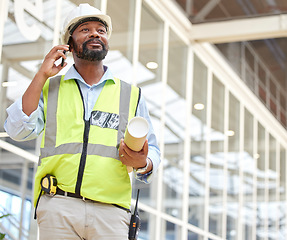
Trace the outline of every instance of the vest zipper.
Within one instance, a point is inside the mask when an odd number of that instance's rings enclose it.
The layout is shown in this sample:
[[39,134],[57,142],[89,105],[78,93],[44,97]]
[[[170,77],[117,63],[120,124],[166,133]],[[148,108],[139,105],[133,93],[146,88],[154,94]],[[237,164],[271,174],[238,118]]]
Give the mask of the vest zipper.
[[80,162],[78,173],[77,181],[76,185],[75,194],[81,196],[81,188],[84,171],[86,162],[87,155],[88,143],[90,127],[90,120],[87,121],[85,120],[84,136],[83,141],[83,147]]
[[85,110],[84,99],[82,94],[81,89],[76,79],[74,79],[77,85],[82,99],[83,105],[83,119],[85,124],[84,128],[83,141],[83,146],[80,161],[77,179],[75,190],[75,194],[79,196],[81,196],[81,188],[83,177],[86,162],[88,145],[90,126],[90,117],[89,120],[85,120]]

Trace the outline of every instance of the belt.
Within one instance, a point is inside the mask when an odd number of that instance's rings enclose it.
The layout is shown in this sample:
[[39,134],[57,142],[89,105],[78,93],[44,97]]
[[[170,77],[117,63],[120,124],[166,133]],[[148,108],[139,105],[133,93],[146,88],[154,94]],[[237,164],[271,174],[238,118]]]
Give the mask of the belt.
[[[74,193],[66,192],[62,190],[59,188],[57,188],[56,193],[56,195],[60,195],[65,196],[76,198],[82,199],[84,201],[88,200],[96,203],[102,203],[98,201],[97,201],[87,198],[84,197]],[[112,205],[126,211],[130,213],[131,212],[130,209],[125,208],[116,204],[110,204]]]
[[66,192],[62,190],[59,188],[57,188],[56,193],[56,195],[69,196],[67,197],[79,198],[85,201],[85,200],[89,200],[95,202],[96,202],[96,201],[86,198],[74,193]]

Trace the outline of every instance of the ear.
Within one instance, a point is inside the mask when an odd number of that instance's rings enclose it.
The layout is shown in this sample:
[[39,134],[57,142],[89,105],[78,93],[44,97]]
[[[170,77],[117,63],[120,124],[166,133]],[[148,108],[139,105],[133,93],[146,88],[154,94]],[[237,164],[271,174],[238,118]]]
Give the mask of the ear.
[[71,53],[74,48],[74,42],[71,36],[70,37],[68,41],[69,49],[69,50]]

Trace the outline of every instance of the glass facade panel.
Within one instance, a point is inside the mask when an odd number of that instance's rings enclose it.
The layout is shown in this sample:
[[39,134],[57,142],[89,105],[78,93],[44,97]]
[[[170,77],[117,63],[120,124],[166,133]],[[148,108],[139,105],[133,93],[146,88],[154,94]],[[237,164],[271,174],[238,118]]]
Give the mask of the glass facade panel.
[[[5,229],[9,229],[11,238],[12,237],[15,239],[26,239],[29,235],[30,222],[33,214],[32,199],[33,178],[34,164],[16,155],[11,153],[4,150],[0,151],[0,217],[7,214],[11,214],[11,217],[1,219],[1,224]],[[0,234],[1,232],[1,226],[0,228]]]
[[165,154],[164,158],[166,162],[163,173],[164,177],[163,197],[164,201],[164,212],[181,219],[182,213],[182,206],[183,183],[184,179],[183,172],[184,142],[186,118],[186,102],[185,98],[186,86],[186,71],[187,47],[172,30],[170,30],[169,43],[168,71],[167,86],[166,111],[165,138]]
[[191,132],[191,150],[190,169],[189,202],[189,217],[188,222],[200,228],[204,228],[204,215],[206,210],[204,205],[205,199],[205,183],[206,175],[205,171],[206,167],[206,130],[207,128],[206,123],[206,119],[207,111],[206,113],[207,99],[207,68],[196,55],[194,59],[193,88],[192,101]]
[[139,213],[141,221],[140,229],[138,237],[138,239],[145,240],[155,239],[156,227],[155,229],[156,223],[155,225],[156,220],[156,216],[150,213],[143,211],[140,210]]
[[256,172],[256,163],[254,157],[254,139],[253,135],[254,135],[253,117],[251,113],[245,108],[244,115],[244,150],[242,155],[243,161],[242,165],[243,167],[243,191],[244,195],[243,214],[243,227],[244,231],[243,235],[245,240],[251,239],[253,231],[252,227],[256,218],[255,197],[255,191],[254,187],[255,185],[254,176]]
[[[162,60],[163,28],[163,22],[154,12],[154,11],[145,4],[143,4],[141,14],[140,36],[139,47],[139,57],[137,65],[137,72],[136,76],[137,80],[137,86],[142,89],[142,94],[145,99],[157,138],[159,141],[161,110],[161,102],[163,98],[162,93],[162,84],[161,80],[162,64]],[[154,207],[156,206],[157,192],[157,181],[155,178],[151,185],[148,185],[135,180],[133,188],[141,188],[141,199],[144,203]],[[151,33],[154,37],[151,38]]]
[[257,155],[257,220],[256,224],[257,228],[256,236],[258,240],[265,239],[266,235],[267,221],[267,210],[266,193],[265,195],[267,183],[266,182],[266,171],[267,173],[266,164],[266,138],[265,129],[259,122],[258,127],[257,140],[258,144]]
[[163,229],[164,233],[161,235],[163,236],[162,239],[169,240],[176,240],[181,239],[181,228],[180,226],[169,221],[164,221],[163,219],[163,224],[164,228]]
[[234,240],[232,239],[237,239],[238,232],[237,227],[239,215],[238,211],[239,195],[239,173],[240,151],[239,139],[240,137],[240,102],[230,92],[229,97],[229,112],[228,116],[229,116],[228,132],[233,134],[229,134],[228,141],[228,145],[227,162],[228,166],[227,185],[227,218],[226,235],[227,239]]
[[287,159],[286,148],[284,148],[281,144],[280,149],[280,191],[279,189],[280,198],[279,203],[280,201],[279,212],[279,217],[278,215],[279,223],[279,230],[280,236],[284,237],[285,236],[287,235],[286,227],[287,223],[286,218],[287,208],[287,204],[286,200],[287,200],[286,192],[287,176],[286,177],[287,163],[286,165]]
[[279,205],[279,199],[277,195],[277,182],[279,179],[279,174],[277,170],[277,159],[276,142],[275,138],[270,134],[269,135],[269,169],[267,173],[268,175],[268,229],[268,234],[270,239],[274,236],[278,237],[277,225],[278,223],[278,217],[279,211],[278,213]]
[[[109,46],[110,48],[107,56],[105,60],[105,64],[111,69],[114,75],[121,79],[131,83],[133,82],[133,69],[132,65],[133,53],[134,40],[133,36],[134,32],[135,5],[135,1],[123,0],[118,0],[116,5],[114,1],[107,1],[107,12],[112,18],[112,23],[113,28],[112,35],[109,41]],[[119,6],[126,10],[124,11],[119,11]]]
[[[29,230],[31,209],[32,209],[31,202],[30,200],[24,200],[24,201],[23,205],[22,205],[22,201],[21,197],[9,193],[4,191],[0,191],[0,213],[4,215],[7,214],[12,214],[10,215],[14,217],[9,218],[5,218],[1,221],[1,225],[6,229],[9,229],[10,233],[10,236],[12,236],[16,239],[26,239],[29,235],[28,228]],[[21,232],[18,226],[21,221],[23,223],[22,230]],[[23,210],[20,209],[19,206],[23,206]]]
[[196,240],[203,239],[203,237],[199,235],[198,234],[191,231],[188,231],[188,240]]
[[222,220],[224,208],[223,203],[223,188],[225,180],[224,171],[223,172],[225,158],[224,155],[224,142],[225,138],[224,129],[224,115],[225,89],[223,84],[213,75],[212,92],[212,108],[211,125],[210,162],[210,186],[209,195],[210,199],[209,210],[209,231],[217,235],[222,236]]

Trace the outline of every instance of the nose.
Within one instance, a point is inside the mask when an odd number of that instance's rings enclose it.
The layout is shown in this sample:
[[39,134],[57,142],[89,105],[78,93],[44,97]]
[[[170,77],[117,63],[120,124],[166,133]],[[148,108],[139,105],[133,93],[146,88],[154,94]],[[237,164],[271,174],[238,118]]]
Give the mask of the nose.
[[96,29],[92,29],[90,32],[90,33],[89,37],[92,38],[99,38],[99,34],[97,30]]

